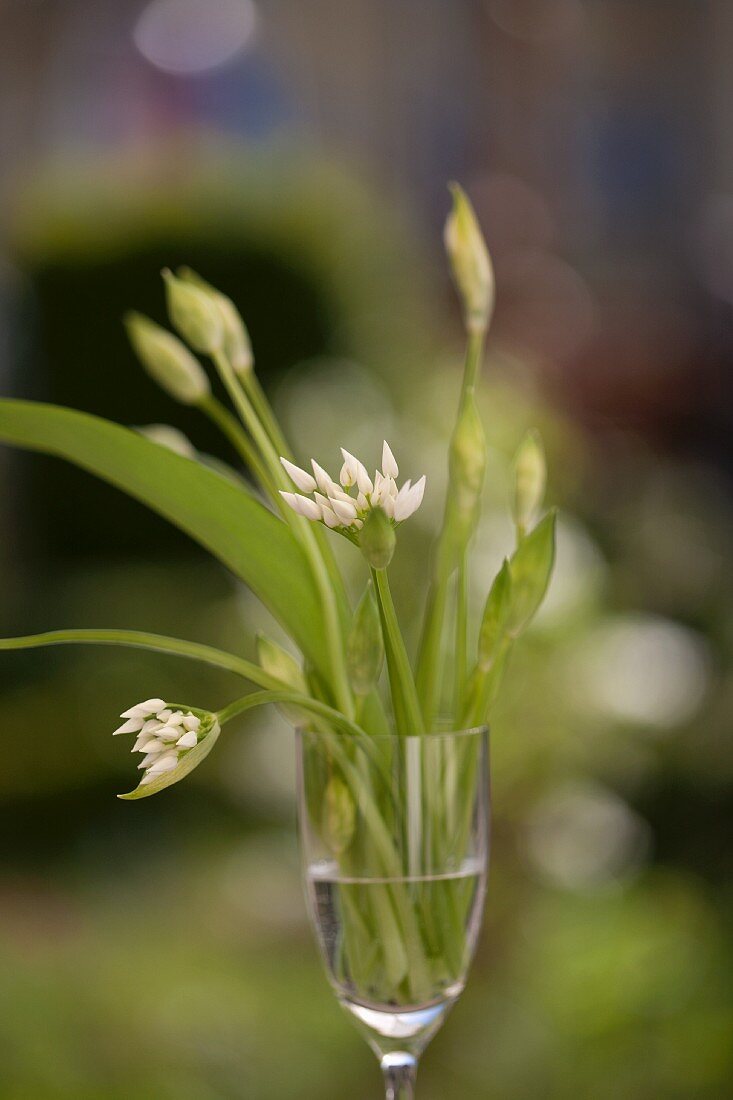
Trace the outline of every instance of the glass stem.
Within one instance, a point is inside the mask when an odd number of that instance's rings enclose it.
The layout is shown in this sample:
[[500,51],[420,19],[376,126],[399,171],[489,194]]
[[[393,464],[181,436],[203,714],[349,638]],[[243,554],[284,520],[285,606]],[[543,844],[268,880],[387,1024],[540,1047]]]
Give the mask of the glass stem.
[[385,1054],[382,1058],[380,1064],[382,1069],[386,1090],[386,1100],[414,1100],[417,1068],[417,1059],[411,1054],[401,1051]]

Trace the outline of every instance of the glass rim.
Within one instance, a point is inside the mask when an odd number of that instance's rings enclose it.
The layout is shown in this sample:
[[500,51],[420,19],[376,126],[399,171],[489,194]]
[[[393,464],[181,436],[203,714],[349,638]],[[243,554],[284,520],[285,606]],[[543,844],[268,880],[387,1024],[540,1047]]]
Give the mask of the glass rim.
[[[400,733],[394,732],[388,733],[366,734],[367,739],[374,742],[422,741],[428,740],[432,743],[436,740],[489,736],[490,728],[488,724],[484,724],[459,730],[437,730],[420,733]],[[296,732],[297,736],[302,738],[309,737],[316,739],[324,737],[324,732],[316,730],[297,728]],[[347,739],[353,735],[338,734]],[[353,738],[358,742],[362,739]]]

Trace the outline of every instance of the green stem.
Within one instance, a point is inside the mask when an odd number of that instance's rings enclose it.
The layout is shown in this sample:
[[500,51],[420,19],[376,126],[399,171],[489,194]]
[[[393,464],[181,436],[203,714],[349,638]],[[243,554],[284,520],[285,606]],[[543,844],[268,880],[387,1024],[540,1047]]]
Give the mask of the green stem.
[[111,629],[68,629],[12,638],[0,638],[0,650],[19,650],[66,644],[112,645],[142,649],[194,659],[239,675],[264,688],[278,688],[281,684],[257,665],[237,656],[207,645],[145,632]]
[[250,693],[239,698],[220,710],[217,715],[219,722],[222,726],[233,718],[258,706],[277,703],[291,704],[327,720],[332,727],[362,740],[369,740],[361,727],[327,704],[288,689],[275,688],[277,689]]
[[218,427],[234,448],[274,502],[283,513],[286,506],[277,492],[277,487],[257,451],[237,420],[221,402],[212,395],[207,395],[198,405],[199,409]]
[[[287,508],[287,521],[300,539],[320,595],[324,614],[334,696],[338,706],[348,718],[353,714],[353,699],[349,685],[346,667],[342,626],[332,581],[309,521]],[[241,418],[248,429],[278,488],[289,490],[290,483],[268,436],[226,356],[222,352],[214,355],[214,361],[230,396]]]
[[278,454],[286,458],[292,458],[291,451],[264,391],[261,386],[254,369],[238,375],[243,388]]
[[[443,674],[443,654],[441,644],[447,607],[450,578],[459,563],[461,554],[465,552],[466,545],[456,542],[456,515],[449,484],[442,527],[436,547],[434,573],[428,595],[422,635],[418,655],[416,682],[425,723],[428,728],[432,726],[440,703]],[[482,359],[486,330],[481,328],[469,332],[465,359],[461,393],[456,420],[458,426],[466,401],[473,395]]]
[[467,669],[467,630],[468,608],[468,573],[467,552],[465,548],[459,564],[456,582],[456,612],[455,635],[454,678],[454,700],[453,713],[456,719],[461,712],[466,685]]
[[422,716],[408,657],[398,622],[393,602],[386,569],[372,569],[382,625],[397,731],[404,734],[414,734],[424,732]]

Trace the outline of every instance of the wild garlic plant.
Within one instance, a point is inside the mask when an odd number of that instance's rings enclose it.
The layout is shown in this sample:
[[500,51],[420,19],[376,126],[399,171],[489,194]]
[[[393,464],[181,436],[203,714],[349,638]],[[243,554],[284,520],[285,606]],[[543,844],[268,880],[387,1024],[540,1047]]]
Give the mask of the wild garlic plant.
[[[200,456],[174,429],[131,430],[80,412],[44,404],[7,399],[0,401],[0,442],[57,455],[109,481],[172,522],[207,549],[255,593],[291,637],[297,657],[266,637],[258,638],[256,661],[200,643],[148,633],[113,629],[63,630],[0,641],[3,650],[70,643],[132,646],[193,659],[227,670],[257,688],[214,711],[152,698],[124,712],[125,722],[115,733],[134,735],[133,752],[142,753],[140,783],[125,798],[145,798],[181,780],[205,758],[227,723],[244,710],[275,703],[292,724],[362,740],[391,731],[406,735],[485,724],[513,646],[539,607],[548,585],[554,557],[554,514],[539,519],[545,488],[545,463],[540,439],[533,432],[519,445],[510,504],[516,530],[516,549],[503,563],[488,593],[477,637],[470,637],[469,594],[470,549],[479,518],[486,465],[486,443],[475,395],[494,299],[494,281],[490,259],[471,203],[455,185],[444,243],[463,311],[468,345],[456,418],[449,449],[449,481],[443,520],[426,580],[426,608],[417,658],[411,663],[391,594],[388,572],[402,526],[422,504],[427,479],[417,474],[398,485],[399,467],[389,444],[382,443],[381,468],[373,471],[344,447],[337,479],[314,459],[311,472],[297,462],[258,380],[247,329],[234,303],[188,268],[163,273],[171,331],[135,312],[124,319],[130,341],[143,368],[177,402],[194,407],[216,424],[242,461],[254,486]],[[364,591],[353,610],[329,540],[346,538],[365,561]],[[227,407],[212,392],[209,368],[219,376],[230,402]]]

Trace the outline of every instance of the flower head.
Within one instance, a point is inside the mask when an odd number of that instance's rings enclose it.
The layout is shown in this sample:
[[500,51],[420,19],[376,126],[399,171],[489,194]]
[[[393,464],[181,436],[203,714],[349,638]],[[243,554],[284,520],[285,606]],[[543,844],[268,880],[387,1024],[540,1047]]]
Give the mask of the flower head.
[[[135,705],[120,715],[125,721],[112,734],[137,734],[132,751],[142,753],[142,761],[137,767],[144,772],[138,787],[132,796],[154,792],[186,775],[208,752],[219,732],[219,724],[215,715],[204,711],[195,712],[175,707],[158,698],[152,698]],[[154,788],[147,792],[142,789],[154,784]]]
[[398,489],[396,479],[399,473],[398,465],[386,440],[383,444],[382,467],[371,478],[364,463],[346,450],[341,448],[343,460],[338,482],[332,479],[329,473],[314,460],[311,461],[313,475],[281,457],[281,463],[300,493],[280,492],[283,499],[297,513],[314,522],[322,522],[328,527],[355,534],[362,529],[366,518],[373,509],[379,507],[393,524],[403,522],[419,508],[423,498],[426,480],[424,475],[413,485],[409,479]]

